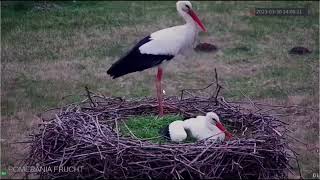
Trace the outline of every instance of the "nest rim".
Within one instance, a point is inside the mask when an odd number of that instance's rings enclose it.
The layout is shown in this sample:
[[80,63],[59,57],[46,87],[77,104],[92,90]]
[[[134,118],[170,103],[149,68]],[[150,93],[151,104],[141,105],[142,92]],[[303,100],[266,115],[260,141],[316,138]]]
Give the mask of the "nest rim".
[[[257,166],[264,157],[258,155],[260,151],[277,154],[283,162],[281,167],[279,166],[278,172],[272,175],[267,171],[254,177],[271,178],[283,178],[288,177],[286,171],[292,169],[287,165],[288,159],[292,157],[285,153],[288,149],[283,133],[276,130],[276,126],[283,126],[283,122],[270,116],[258,115],[251,113],[238,115],[240,119],[243,115],[253,118],[258,118],[261,124],[270,123],[265,127],[264,131],[273,135],[267,138],[263,132],[261,138],[235,138],[230,141],[226,141],[220,144],[213,143],[209,144],[205,141],[199,141],[194,143],[164,144],[158,144],[145,140],[137,139],[133,137],[123,137],[118,131],[114,131],[112,127],[118,127],[117,121],[133,116],[131,112],[141,109],[153,114],[157,114],[157,106],[156,99],[152,98],[134,99],[127,100],[120,98],[106,97],[99,95],[93,95],[78,104],[73,104],[62,108],[59,115],[50,121],[56,130],[65,125],[63,118],[75,113],[102,113],[113,114],[112,117],[113,125],[108,124],[98,119],[90,124],[96,126],[94,129],[100,133],[98,138],[104,138],[105,141],[111,141],[115,144],[109,146],[110,151],[124,152],[133,147],[137,148],[134,152],[154,153],[156,152],[161,154],[172,153],[170,157],[172,158],[179,154],[188,154],[186,159],[179,159],[175,162],[179,166],[169,171],[164,166],[154,167],[154,164],[150,163],[149,168],[157,169],[158,168],[166,172],[164,176],[154,171],[142,168],[145,173],[141,175],[137,175],[135,168],[127,164],[121,170],[131,168],[132,172],[127,171],[122,174],[118,172],[114,174],[98,171],[91,170],[96,177],[100,176],[113,178],[118,177],[124,178],[143,177],[160,177],[165,179],[172,178],[180,178],[184,176],[202,178],[217,178],[226,177],[224,173],[219,174],[215,172],[222,167],[210,169],[212,171],[203,170],[203,167],[210,168],[209,162],[215,163],[205,158],[206,155],[215,151],[219,152],[226,156],[230,155],[255,159],[260,159],[255,162]],[[229,104],[221,95],[215,99],[211,98],[193,97],[184,99],[173,96],[171,97],[166,97],[167,106],[164,113],[171,114],[182,113],[184,118],[192,116],[196,113],[203,112],[209,107],[217,107],[215,111],[222,107],[231,112],[238,112],[242,111],[242,107]],[[30,164],[39,163],[50,163],[50,161],[44,157],[40,157],[37,153],[41,152],[42,156],[46,152],[41,143],[43,143],[45,130],[42,130],[42,133],[35,136],[30,156],[27,161]],[[201,102],[210,104],[212,105],[201,107],[204,109],[194,108],[191,111],[185,108],[184,103],[191,103],[189,102],[197,103]],[[245,171],[240,168],[242,164],[232,160],[231,165],[229,161],[226,166],[238,169],[237,173]],[[278,146],[281,150],[270,149],[270,145],[264,146],[260,144],[268,142],[272,144],[274,140],[274,145]],[[111,155],[107,153],[103,156],[100,151],[95,150],[96,156],[102,160]],[[62,158],[61,162],[75,161],[78,159],[70,155],[68,159],[63,159],[60,154],[57,158]],[[81,142],[85,144],[96,144],[97,149],[101,148],[101,141],[91,142]],[[55,177],[57,174],[40,173],[40,177]],[[159,160],[160,163],[170,165],[171,161],[166,162]],[[52,135],[52,130],[46,138],[47,141]],[[101,130],[108,131],[108,138]],[[120,153],[124,162],[125,160],[126,155]],[[200,161],[209,161],[203,165],[199,164]],[[141,160],[145,157],[137,155],[137,159]],[[229,113],[218,113],[224,117]],[[124,145],[119,151],[119,144]],[[240,173],[242,178],[248,176]],[[147,160],[152,160],[152,154]],[[124,113],[119,116],[119,112],[126,112]],[[71,174],[63,174],[68,177]],[[115,171],[112,167],[110,172]],[[119,158],[119,154],[114,159]],[[231,176],[232,179],[237,176]],[[174,102],[177,104],[171,103],[167,102]],[[248,153],[249,149],[252,152]],[[129,160],[129,163],[134,163]],[[151,174],[146,173],[147,171]]]

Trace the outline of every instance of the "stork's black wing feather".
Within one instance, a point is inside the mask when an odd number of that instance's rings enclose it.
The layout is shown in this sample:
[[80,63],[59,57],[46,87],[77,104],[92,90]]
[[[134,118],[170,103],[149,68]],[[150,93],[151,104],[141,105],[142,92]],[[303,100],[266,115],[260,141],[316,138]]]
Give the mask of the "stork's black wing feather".
[[144,54],[140,53],[139,47],[143,46],[142,45],[151,41],[150,36],[147,36],[137,43],[127,54],[112,65],[107,72],[108,74],[114,78],[116,78],[133,72],[142,71],[149,68],[159,65],[162,61],[166,60],[170,60],[175,56],[171,55],[160,55]]
[[162,128],[159,130],[159,134],[163,137],[168,140],[172,139],[170,138],[169,125],[166,125],[166,126]]

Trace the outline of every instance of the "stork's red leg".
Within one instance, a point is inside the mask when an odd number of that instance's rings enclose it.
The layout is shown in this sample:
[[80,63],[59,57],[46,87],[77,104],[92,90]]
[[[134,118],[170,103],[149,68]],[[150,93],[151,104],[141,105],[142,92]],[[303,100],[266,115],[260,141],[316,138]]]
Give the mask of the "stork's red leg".
[[159,111],[159,116],[163,116],[163,105],[162,90],[161,79],[162,81],[163,72],[162,68],[158,67],[158,70],[156,78],[156,82],[157,96]]

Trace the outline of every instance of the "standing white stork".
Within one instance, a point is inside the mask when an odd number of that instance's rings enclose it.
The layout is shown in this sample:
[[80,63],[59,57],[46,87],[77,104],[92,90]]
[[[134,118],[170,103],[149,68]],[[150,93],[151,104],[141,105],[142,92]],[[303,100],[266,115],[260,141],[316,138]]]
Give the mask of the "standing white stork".
[[178,1],[176,5],[178,13],[186,20],[186,24],[172,27],[160,30],[155,32],[139,41],[126,55],[113,64],[107,72],[111,76],[115,78],[134,72],[140,71],[157,66],[158,68],[156,79],[157,98],[159,105],[159,115],[162,116],[163,115],[162,92],[161,82],[163,74],[163,69],[164,63],[170,60],[179,54],[183,54],[186,50],[192,48],[200,29],[206,32],[206,29],[195,13],[192,9],[192,4],[188,1]]

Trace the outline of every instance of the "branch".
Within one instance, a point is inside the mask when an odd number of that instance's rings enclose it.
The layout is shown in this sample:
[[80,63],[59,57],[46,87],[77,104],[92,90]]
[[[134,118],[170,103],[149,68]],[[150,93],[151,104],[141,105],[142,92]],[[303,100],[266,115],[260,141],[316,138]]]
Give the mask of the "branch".
[[91,97],[91,93],[88,88],[89,87],[85,86],[85,89],[87,93],[87,96],[91,103],[90,106],[93,107],[97,107],[97,106],[94,102]]
[[[220,92],[221,88],[223,88],[219,83],[218,78],[218,74],[216,68],[213,70],[215,71],[215,75],[216,89],[214,99],[216,103],[217,106],[218,100],[217,99]],[[210,99],[213,98],[213,95],[212,95]]]

